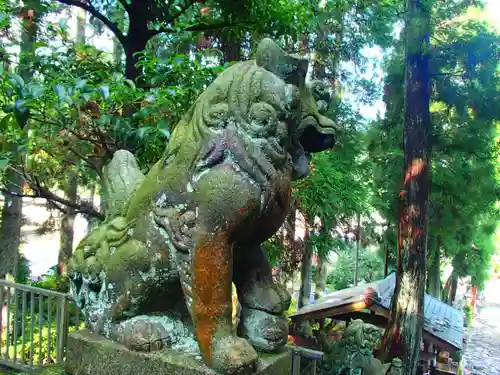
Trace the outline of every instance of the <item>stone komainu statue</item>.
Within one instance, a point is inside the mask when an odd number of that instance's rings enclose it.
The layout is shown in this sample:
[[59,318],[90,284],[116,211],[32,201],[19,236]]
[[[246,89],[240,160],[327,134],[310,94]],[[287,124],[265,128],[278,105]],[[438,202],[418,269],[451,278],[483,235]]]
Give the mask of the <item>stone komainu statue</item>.
[[[136,350],[155,350],[167,347],[200,354],[210,367],[227,374],[251,371],[258,357],[254,347],[271,352],[286,344],[288,332],[287,321],[283,316],[290,303],[290,295],[272,280],[270,265],[261,244],[278,230],[285,218],[290,205],[292,180],[306,176],[311,153],[331,148],[334,144],[335,124],[319,113],[328,99],[328,90],[316,81],[306,86],[307,60],[284,53],[272,40],[265,39],[259,44],[256,59],[236,64],[225,71],[205,90],[174,129],[164,155],[144,177],[140,172],[134,157],[126,151],[118,151],[106,169],[110,209],[106,220],[79,244],[69,265],[72,292],[85,315],[89,329]],[[231,327],[231,304],[232,281],[236,287],[242,308],[237,337]]]

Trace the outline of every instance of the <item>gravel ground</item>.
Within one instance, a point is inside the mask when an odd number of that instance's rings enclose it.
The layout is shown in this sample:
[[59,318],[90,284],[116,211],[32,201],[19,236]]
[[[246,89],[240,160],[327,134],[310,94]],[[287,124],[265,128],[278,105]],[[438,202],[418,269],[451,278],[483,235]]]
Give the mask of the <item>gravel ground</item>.
[[469,342],[464,356],[466,360],[466,369],[470,371],[472,375],[500,375],[500,304],[495,303],[486,305],[480,309],[479,314],[474,321],[473,327],[469,331],[470,335]]

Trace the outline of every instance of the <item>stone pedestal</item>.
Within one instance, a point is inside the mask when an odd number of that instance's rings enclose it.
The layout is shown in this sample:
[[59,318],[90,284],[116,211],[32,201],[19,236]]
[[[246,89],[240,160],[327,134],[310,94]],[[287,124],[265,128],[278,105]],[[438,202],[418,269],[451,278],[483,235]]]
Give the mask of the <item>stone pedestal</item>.
[[[66,372],[72,375],[218,375],[215,371],[207,367],[201,360],[191,356],[185,355],[177,351],[167,349],[148,353],[132,351],[121,345],[105,338],[94,334],[86,330],[83,330],[69,334],[66,361]],[[288,350],[281,353],[273,355],[264,355],[259,361],[256,375],[291,375],[291,354]]]

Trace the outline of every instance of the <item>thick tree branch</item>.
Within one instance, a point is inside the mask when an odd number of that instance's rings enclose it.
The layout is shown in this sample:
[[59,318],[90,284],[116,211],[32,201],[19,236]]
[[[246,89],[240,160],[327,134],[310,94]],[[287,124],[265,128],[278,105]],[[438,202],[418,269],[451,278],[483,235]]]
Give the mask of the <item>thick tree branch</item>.
[[70,148],[69,151],[71,152],[76,156],[87,163],[88,165],[98,173],[100,172],[102,168],[101,167],[98,163],[95,162],[91,159],[87,157],[86,157],[75,149],[76,148]]
[[66,5],[75,6],[85,10],[93,16],[103,22],[113,33],[123,46],[127,44],[127,38],[119,28],[117,24],[113,22],[95,8],[92,4],[88,3],[78,0],[55,0],[59,2]]
[[90,203],[83,201],[79,203],[75,203],[67,199],[58,196],[51,192],[47,189],[40,186],[33,186],[30,182],[29,186],[34,190],[34,194],[29,194],[17,193],[9,191],[8,189],[2,188],[0,190],[3,193],[11,196],[33,198],[41,198],[45,199],[50,202],[53,206],[59,210],[64,213],[69,213],[69,210],[65,209],[59,205],[63,205],[74,210],[72,213],[79,213],[91,216],[99,219],[100,220],[104,220],[105,216],[101,213],[94,207]]
[[[236,27],[243,26],[249,26],[255,24],[249,21],[247,22],[234,23],[226,21],[222,22],[214,23],[209,24],[207,23],[200,23],[189,26],[183,29],[186,31],[192,32],[197,31],[211,31],[218,30],[224,28]],[[173,33],[179,31],[169,27],[162,27],[157,30],[152,30],[153,36],[162,33]]]

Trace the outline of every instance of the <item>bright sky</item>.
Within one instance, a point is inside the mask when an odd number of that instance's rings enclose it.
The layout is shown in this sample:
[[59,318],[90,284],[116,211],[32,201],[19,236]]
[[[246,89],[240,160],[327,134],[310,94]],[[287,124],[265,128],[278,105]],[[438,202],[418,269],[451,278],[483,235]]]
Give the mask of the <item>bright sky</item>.
[[487,3],[486,12],[487,18],[492,25],[497,28],[497,29],[500,33],[500,0],[486,0],[485,3]]

